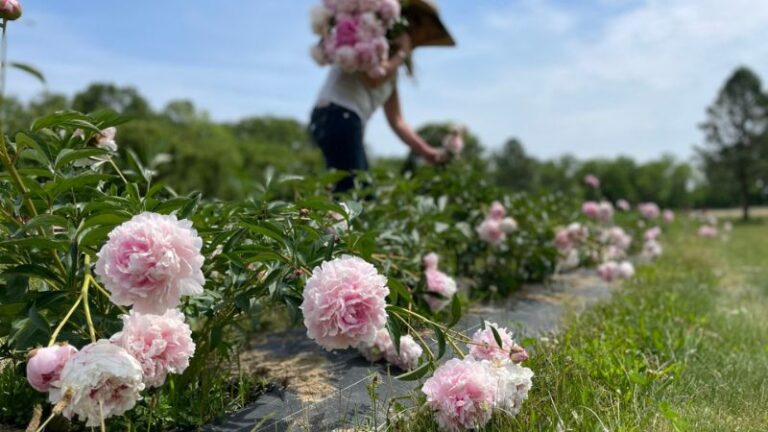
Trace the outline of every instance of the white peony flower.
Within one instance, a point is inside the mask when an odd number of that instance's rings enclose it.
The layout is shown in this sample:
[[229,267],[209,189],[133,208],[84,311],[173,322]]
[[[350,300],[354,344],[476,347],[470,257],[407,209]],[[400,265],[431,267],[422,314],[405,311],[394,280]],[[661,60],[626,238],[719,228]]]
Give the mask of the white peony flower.
[[123,349],[103,339],[97,342],[88,345],[69,359],[61,372],[60,379],[56,387],[52,387],[49,394],[50,402],[55,405],[63,400],[68,401],[62,412],[65,417],[70,418],[75,414],[90,427],[98,426],[101,419],[123,414],[134,407],[140,396],[140,392],[144,389],[142,368],[138,361]]

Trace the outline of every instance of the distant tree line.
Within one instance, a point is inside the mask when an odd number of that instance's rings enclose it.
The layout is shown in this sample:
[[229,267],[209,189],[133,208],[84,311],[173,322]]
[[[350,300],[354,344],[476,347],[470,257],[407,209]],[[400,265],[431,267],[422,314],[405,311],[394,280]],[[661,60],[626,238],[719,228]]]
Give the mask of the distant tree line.
[[254,180],[261,181],[266,167],[271,166],[278,172],[305,173],[309,175],[321,172],[323,167],[320,155],[310,143],[304,124],[293,119],[266,116],[245,118],[236,122],[216,122],[211,120],[206,112],[197,109],[190,100],[173,100],[160,110],[153,110],[148,101],[133,88],[100,83],[95,83],[70,98],[59,94],[46,93],[25,104],[13,98],[6,99],[3,104],[6,121],[6,133],[27,129],[35,117],[58,110],[73,109],[87,113],[107,109],[121,114],[131,120],[118,128],[117,142],[120,152],[134,151],[158,176],[181,193],[200,191],[207,197],[229,199],[247,196]]
[[[582,159],[569,155],[544,161],[529,155],[519,140],[510,138],[495,152],[486,152],[478,137],[468,130],[464,132],[465,150],[462,157],[470,161],[473,169],[483,170],[499,185],[513,190],[530,192],[559,191],[576,198],[589,197],[582,180],[587,173],[597,175],[601,180],[601,194],[611,200],[626,199],[632,202],[654,201],[665,207],[680,208],[741,206],[745,219],[752,205],[768,205],[768,98],[756,73],[742,67],[737,69],[727,80],[706,112],[705,120],[700,126],[703,132],[703,145],[696,148],[696,156],[691,162],[681,161],[668,154],[649,162],[638,162],[629,157]],[[271,166],[278,172],[312,175],[323,171],[322,157],[309,141],[305,124],[294,119],[267,116],[249,117],[236,122],[216,122],[189,100],[174,100],[158,111],[134,88],[96,82],[70,98],[60,94],[45,93],[26,103],[8,97],[2,105],[6,133],[27,129],[34,118],[56,110],[73,109],[87,113],[105,109],[113,110],[132,120],[119,128],[118,141],[122,152],[132,151],[180,192],[201,191],[205,196],[226,199],[247,196],[255,179],[261,179],[265,170]],[[419,133],[433,145],[439,146],[452,125],[446,123],[429,123],[419,128]],[[420,162],[411,156],[405,159],[377,159],[375,165],[405,172],[418,168]]]

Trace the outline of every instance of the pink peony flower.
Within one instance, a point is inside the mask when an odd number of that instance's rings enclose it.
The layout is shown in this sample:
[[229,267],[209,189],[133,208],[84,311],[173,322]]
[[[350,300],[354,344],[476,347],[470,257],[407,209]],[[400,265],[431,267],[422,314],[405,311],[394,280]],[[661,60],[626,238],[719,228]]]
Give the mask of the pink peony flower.
[[607,282],[611,282],[619,277],[619,264],[615,261],[608,261],[601,264],[597,267],[597,275],[603,280]]
[[335,32],[335,43],[337,47],[348,46],[353,47],[358,41],[358,33],[359,19],[356,15],[339,19],[336,23]]
[[626,255],[624,250],[612,245],[610,245],[602,249],[601,258],[605,261],[609,261],[623,259]]
[[607,201],[603,201],[598,204],[598,210],[597,219],[603,223],[607,223],[611,221],[614,214],[614,210],[613,205]]
[[137,360],[120,347],[105,340],[90,344],[72,356],[62,369],[58,387],[51,387],[49,397],[51,403],[56,404],[68,397],[69,402],[62,411],[63,416],[71,419],[74,414],[86,421],[86,427],[94,427],[100,424],[101,414],[105,418],[121,415],[133,408],[140,397],[140,393],[144,388],[142,381],[142,369]]
[[[507,329],[491,322],[485,322],[486,328],[477,330],[473,335],[472,342],[468,344],[469,354],[473,360],[487,360],[493,362],[509,361],[513,352],[517,354],[517,358],[521,358],[520,353],[526,351],[514,342],[512,333]],[[502,344],[500,347],[495,338],[491,327],[495,328],[501,340]],[[528,358],[526,353],[525,358]]]
[[400,338],[400,354],[396,351],[392,340],[386,328],[378,330],[373,343],[368,345],[364,344],[357,348],[368,361],[375,362],[383,359],[403,370],[408,370],[415,369],[418,365],[418,361],[423,353],[422,347],[409,335],[405,335]]
[[387,351],[394,347],[391,338],[387,329],[383,328],[378,330],[372,343],[363,343],[358,346],[358,350],[369,362],[377,362],[385,358]]
[[603,231],[601,234],[603,242],[616,247],[624,251],[628,249],[632,242],[632,238],[625,230],[620,227],[612,227],[607,230]]
[[675,218],[675,214],[672,210],[666,209],[662,212],[662,217],[665,223],[670,223],[674,222]]
[[111,342],[123,348],[140,362],[143,370],[143,382],[149,387],[161,387],[164,383],[168,373],[181,374],[188,367],[189,361],[195,350],[195,345],[191,337],[191,331],[189,327],[184,321],[184,315],[176,309],[169,309],[162,315],[146,315],[131,311],[129,315],[122,317],[123,323],[122,331],[112,336]]
[[444,273],[435,269],[428,269],[425,273],[427,281],[427,291],[433,294],[427,294],[423,297],[434,314],[442,310],[450,304],[457,290],[455,281]]
[[657,204],[651,202],[649,203],[642,203],[638,205],[638,209],[642,216],[647,219],[654,219],[659,218],[660,210]]
[[499,221],[506,216],[506,209],[500,201],[494,201],[491,205],[488,215],[488,219]]
[[597,202],[591,201],[587,201],[582,204],[582,213],[587,217],[591,219],[597,219],[599,216],[601,211],[600,206]]
[[517,221],[513,218],[511,217],[507,217],[501,220],[500,227],[503,232],[507,234],[510,234],[516,231],[517,231],[518,227]]
[[499,245],[506,239],[506,235],[501,228],[501,224],[499,220],[491,219],[486,219],[475,229],[482,240],[493,245]]
[[396,0],[380,0],[380,4],[379,13],[382,18],[390,25],[391,25],[400,17],[401,13],[401,6],[400,1]]
[[617,279],[624,279],[632,277],[635,272],[634,267],[629,261],[624,261],[620,263],[615,261],[607,261],[597,267],[597,273],[600,278],[607,282],[613,281]]
[[584,183],[588,186],[594,189],[596,189],[600,187],[600,181],[598,177],[592,174],[587,174],[584,178]]
[[566,227],[562,229],[558,230],[555,236],[554,243],[556,248],[562,251],[569,250],[572,246],[572,241],[571,237],[570,232]]
[[651,259],[655,258],[659,256],[663,253],[663,249],[661,245],[658,241],[654,240],[649,240],[644,243],[642,251],[641,256],[647,259]]
[[203,242],[188,220],[178,220],[175,215],[163,215],[145,212],[120,225],[110,232],[109,239],[99,252],[95,271],[111,294],[111,300],[118,305],[133,306],[138,313],[163,313],[168,309],[178,307],[182,295],[199,295],[203,293],[204,276],[201,270],[204,259],[200,252]]
[[18,0],[0,0],[0,19],[4,19],[10,21],[16,20],[21,17],[22,13],[22,9],[21,4]]
[[336,64],[346,72],[354,72],[357,67],[357,54],[354,48],[350,46],[343,46],[336,49],[335,54],[334,60]]
[[26,373],[29,384],[39,392],[48,392],[52,385],[57,385],[62,370],[65,364],[78,350],[74,347],[65,343],[60,345],[55,345],[48,347],[36,349],[31,352],[26,368]]
[[698,233],[700,237],[710,238],[715,237],[718,235],[718,231],[716,227],[707,225],[704,225],[699,228]]
[[433,252],[430,253],[424,256],[423,261],[425,269],[438,269],[439,259],[438,255]]
[[630,210],[631,206],[627,200],[623,199],[619,199],[616,203],[616,207],[625,212]]
[[382,21],[373,13],[365,13],[359,16],[359,20],[357,32],[358,43],[363,42],[371,44],[374,39],[386,37],[387,29]]
[[109,127],[102,130],[97,134],[95,136],[96,146],[100,148],[108,150],[112,152],[116,152],[118,148],[115,139],[117,131],[116,127]]
[[433,376],[426,380],[422,388],[427,400],[427,405],[436,412],[437,421],[441,430],[456,432],[483,427],[490,419],[496,396],[496,390],[498,383],[488,365],[467,359],[463,360],[451,359],[436,370]]
[[645,231],[644,235],[644,239],[646,242],[649,241],[656,240],[661,236],[662,232],[661,228],[657,226],[654,227],[649,229]]
[[379,329],[383,328],[386,322],[386,297],[389,293],[386,278],[378,273],[375,267],[360,258],[351,256],[343,256],[314,268],[312,276],[307,281],[304,293],[304,298],[301,308],[304,314],[304,322],[309,337],[328,350],[339,349],[372,343]]
[[400,337],[400,354],[396,352],[394,344],[390,343],[385,353],[385,359],[390,363],[405,371],[415,369],[418,365],[418,361],[423,353],[422,347],[416,342],[412,336],[408,335],[405,335]]
[[379,60],[377,54],[375,46],[369,42],[361,42],[355,45],[355,49],[357,57],[357,63],[359,68],[370,71],[376,69]]

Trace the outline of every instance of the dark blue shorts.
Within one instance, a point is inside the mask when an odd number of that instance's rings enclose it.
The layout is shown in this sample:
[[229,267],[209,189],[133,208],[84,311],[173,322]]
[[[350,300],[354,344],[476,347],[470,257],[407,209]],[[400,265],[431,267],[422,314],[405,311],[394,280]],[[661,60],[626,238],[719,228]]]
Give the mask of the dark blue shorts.
[[[327,167],[350,172],[368,170],[369,166],[363,143],[363,125],[359,116],[352,111],[335,104],[331,104],[326,106],[315,108],[312,113],[309,128],[310,135],[314,143],[322,150]],[[334,190],[341,192],[354,188],[354,175],[350,175],[339,182]]]

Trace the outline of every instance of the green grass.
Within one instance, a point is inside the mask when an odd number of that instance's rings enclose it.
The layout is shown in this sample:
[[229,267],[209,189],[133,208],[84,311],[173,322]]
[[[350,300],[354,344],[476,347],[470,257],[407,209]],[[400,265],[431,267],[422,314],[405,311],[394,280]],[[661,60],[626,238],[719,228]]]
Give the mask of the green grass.
[[[653,265],[641,269],[636,279],[628,283],[610,300],[571,320],[564,331],[552,338],[539,340],[533,347],[533,356],[526,364],[535,371],[534,388],[521,413],[514,419],[498,415],[486,429],[491,431],[768,431],[768,251],[768,226],[737,226],[729,241],[696,238],[692,228],[673,233],[667,238],[665,256]],[[436,430],[429,414],[421,412],[411,423],[409,430]]]

